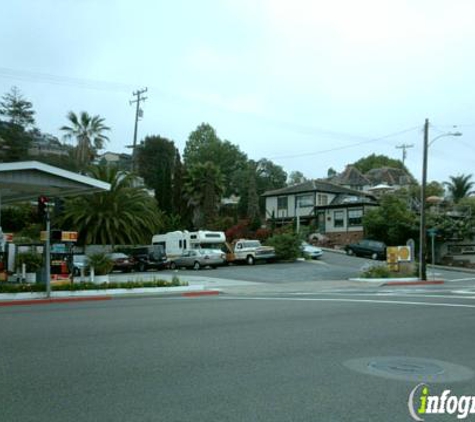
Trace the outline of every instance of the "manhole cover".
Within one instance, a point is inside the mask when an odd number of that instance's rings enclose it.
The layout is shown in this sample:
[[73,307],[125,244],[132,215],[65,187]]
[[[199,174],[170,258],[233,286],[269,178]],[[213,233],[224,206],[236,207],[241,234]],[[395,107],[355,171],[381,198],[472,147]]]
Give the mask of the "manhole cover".
[[385,372],[396,375],[433,376],[444,374],[444,368],[431,362],[423,361],[415,361],[414,359],[406,358],[399,359],[397,358],[382,358],[378,360],[372,361],[368,364],[369,369],[378,372]]
[[437,383],[464,381],[474,378],[475,374],[472,369],[459,365],[439,360],[398,356],[390,357],[374,357],[354,359],[344,362],[344,365],[348,368],[364,374],[406,381],[428,382]]

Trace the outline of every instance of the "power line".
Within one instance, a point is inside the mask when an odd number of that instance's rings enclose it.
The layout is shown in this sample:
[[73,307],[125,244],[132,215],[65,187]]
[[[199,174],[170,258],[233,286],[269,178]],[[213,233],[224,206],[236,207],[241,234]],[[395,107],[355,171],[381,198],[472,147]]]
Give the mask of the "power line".
[[62,86],[74,86],[87,89],[118,92],[129,92],[134,87],[128,84],[98,80],[55,75],[46,73],[34,72],[18,70],[0,67],[0,77],[2,77],[29,82],[42,82]]
[[380,137],[352,144],[334,148],[323,150],[311,152],[295,154],[291,155],[279,156],[270,157],[269,159],[283,159],[296,158],[323,154],[336,151],[352,148],[362,145],[377,142],[382,140],[400,135],[420,129],[420,126],[418,126],[407,129]]

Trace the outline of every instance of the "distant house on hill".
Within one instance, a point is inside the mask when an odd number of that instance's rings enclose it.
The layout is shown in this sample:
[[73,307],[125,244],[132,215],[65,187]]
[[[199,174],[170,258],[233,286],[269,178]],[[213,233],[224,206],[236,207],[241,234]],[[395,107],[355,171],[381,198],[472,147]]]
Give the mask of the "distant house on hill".
[[388,167],[373,169],[363,174],[362,172],[352,165],[348,165],[343,172],[334,176],[329,178],[328,181],[347,188],[367,192],[372,192],[377,195],[378,193],[397,190],[404,187],[407,187],[415,182],[413,178],[403,169]]
[[132,161],[132,157],[130,154],[122,153],[118,153],[107,151],[96,158],[95,162],[98,164],[104,164],[117,167],[123,170],[130,170]]

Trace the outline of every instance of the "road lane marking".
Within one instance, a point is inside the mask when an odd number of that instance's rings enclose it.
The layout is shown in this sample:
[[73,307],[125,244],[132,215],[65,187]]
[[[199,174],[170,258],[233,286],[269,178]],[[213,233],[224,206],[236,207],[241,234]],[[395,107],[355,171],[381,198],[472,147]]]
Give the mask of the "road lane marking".
[[475,280],[475,277],[472,277],[468,278],[453,279],[449,280],[447,279],[444,281],[449,282],[455,282],[466,281]]
[[291,301],[326,302],[336,302],[359,303],[387,304],[400,305],[424,306],[443,307],[470,308],[475,308],[475,305],[449,303],[433,302],[423,302],[401,301],[378,300],[368,299],[358,299],[336,298],[288,298],[266,297],[246,297],[226,296],[222,296],[223,299],[230,300],[240,300],[275,301]]

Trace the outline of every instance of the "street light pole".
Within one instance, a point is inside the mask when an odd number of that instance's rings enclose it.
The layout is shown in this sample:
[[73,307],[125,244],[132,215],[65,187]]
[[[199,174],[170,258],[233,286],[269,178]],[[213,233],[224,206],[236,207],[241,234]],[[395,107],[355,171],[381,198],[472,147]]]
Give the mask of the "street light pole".
[[421,203],[420,212],[420,234],[419,257],[419,276],[421,280],[427,280],[426,263],[425,257],[426,249],[426,221],[425,214],[427,174],[427,164],[428,146],[428,142],[429,120],[425,118],[424,131],[423,158],[422,176],[421,195],[420,199]]
[[427,174],[427,168],[428,152],[429,146],[433,144],[439,138],[450,136],[462,136],[462,132],[447,132],[436,137],[429,143],[428,139],[429,137],[429,120],[426,118],[424,126],[423,164],[422,171],[421,198],[420,199],[421,203],[420,210],[420,234],[419,257],[419,278],[424,281],[427,280],[426,261],[426,217],[425,213],[426,209],[426,196]]

